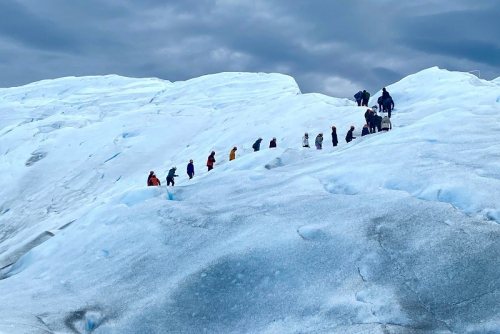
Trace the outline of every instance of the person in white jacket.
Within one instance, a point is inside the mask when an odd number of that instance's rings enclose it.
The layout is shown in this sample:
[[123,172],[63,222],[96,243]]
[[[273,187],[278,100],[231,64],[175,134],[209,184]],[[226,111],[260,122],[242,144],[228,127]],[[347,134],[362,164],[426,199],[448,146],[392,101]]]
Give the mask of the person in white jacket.
[[309,137],[307,132],[306,132],[303,137],[302,140],[302,146],[305,147],[309,148],[310,147],[309,144]]
[[388,116],[384,116],[383,120],[382,118],[381,127],[382,131],[387,131],[392,130],[392,124],[389,117]]

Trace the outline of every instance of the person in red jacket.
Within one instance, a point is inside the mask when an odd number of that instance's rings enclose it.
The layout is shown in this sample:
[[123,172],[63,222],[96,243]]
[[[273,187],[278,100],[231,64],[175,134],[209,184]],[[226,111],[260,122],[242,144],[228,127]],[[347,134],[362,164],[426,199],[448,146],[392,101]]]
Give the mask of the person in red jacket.
[[210,155],[207,160],[207,164],[208,171],[212,170],[213,168],[214,163],[216,162],[215,157],[215,151],[212,151]]
[[150,186],[160,186],[161,184],[160,180],[157,178],[154,172],[155,171],[150,171],[150,173],[148,177],[147,185]]

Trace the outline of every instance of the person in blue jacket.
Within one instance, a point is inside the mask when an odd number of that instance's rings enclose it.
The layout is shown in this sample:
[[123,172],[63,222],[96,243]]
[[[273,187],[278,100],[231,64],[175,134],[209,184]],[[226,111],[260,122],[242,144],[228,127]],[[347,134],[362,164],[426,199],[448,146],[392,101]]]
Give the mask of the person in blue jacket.
[[367,125],[366,123],[363,127],[361,136],[369,135],[370,134],[369,129],[368,123]]
[[256,142],[252,145],[252,147],[254,150],[254,152],[260,151],[260,145],[262,141],[262,138],[259,137]]
[[360,91],[354,95],[354,97],[359,107],[360,105],[361,107],[361,102],[363,97],[363,93],[364,92]]
[[168,187],[171,183],[173,187],[175,185],[174,178],[179,176],[175,174],[177,168],[176,167],[172,167],[169,171],[169,172],[166,179],[167,179],[167,185]]
[[193,160],[191,158],[187,166],[187,173],[189,177],[189,179],[192,179],[195,173],[194,168]]

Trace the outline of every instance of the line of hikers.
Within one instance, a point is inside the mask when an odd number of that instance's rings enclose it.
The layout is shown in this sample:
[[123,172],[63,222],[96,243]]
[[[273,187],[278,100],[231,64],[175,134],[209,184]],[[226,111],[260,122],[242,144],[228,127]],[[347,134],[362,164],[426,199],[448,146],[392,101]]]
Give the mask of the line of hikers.
[[[381,96],[377,98],[378,109],[382,112],[387,112],[390,119],[391,117],[391,113],[394,108],[394,102],[391,96],[387,90],[383,88]],[[360,106],[368,106],[370,98],[370,93],[365,90],[355,93],[354,97],[359,107]]]
[[[378,128],[378,131],[387,131],[393,128],[390,120],[386,115],[383,119],[380,116],[376,115],[377,106],[373,106],[373,109],[368,109],[365,114],[365,118],[368,123],[363,126],[362,136],[366,135],[370,133],[375,133],[375,129]],[[147,186],[160,186],[161,184],[160,180],[155,175],[154,171],[150,171],[147,182]],[[176,173],[177,167],[172,167],[169,171],[167,177],[167,186],[171,185],[174,186],[175,182],[174,178],[179,176]],[[208,172],[212,170],[216,161],[215,157],[216,152],[212,151],[210,155],[208,156],[206,165]],[[187,174],[191,180],[195,174],[194,164],[191,158],[187,166]],[[323,146],[323,133],[319,133],[315,139],[315,143],[316,149],[321,150]],[[338,144],[337,130],[335,126],[332,126],[332,143],[335,148]],[[354,126],[351,126],[345,138],[347,144],[357,137],[353,137]],[[260,136],[252,146],[254,152],[260,151],[260,146],[263,139]],[[309,136],[307,131],[302,138],[302,146],[305,148],[309,148]],[[236,156],[237,147],[233,147],[229,154],[229,161],[235,160]],[[269,144],[269,148],[277,148],[277,141],[275,137],[273,137]],[[371,124],[376,124],[380,118],[381,120],[377,126]]]
[[[391,112],[394,107],[394,103],[390,95],[384,87],[383,94],[378,100],[379,107],[384,112],[388,112],[388,116],[381,117],[377,113],[377,107],[375,104],[371,109],[367,109],[364,116],[366,122],[362,130],[361,137],[372,133],[392,130],[392,124],[390,120]],[[367,106],[371,95],[365,90],[359,92],[354,96],[359,106]],[[154,171],[150,171],[147,182],[147,186],[160,186],[161,182],[156,176]],[[175,182],[174,178],[179,176],[175,174],[177,169],[176,167],[172,167],[169,171],[167,177],[167,186],[174,186]],[[215,155],[215,151],[212,151],[208,158],[206,164],[208,171],[212,170],[216,162]],[[321,150],[323,146],[323,133],[319,133],[316,137],[314,142],[316,149]],[[190,180],[195,174],[194,164],[191,158],[186,168]],[[353,134],[355,127],[351,126],[346,135],[345,140],[348,143],[357,138]],[[336,126],[332,126],[332,143],[335,148],[338,144],[338,139]],[[254,152],[260,151],[261,143],[263,139],[260,136],[252,146]],[[309,148],[309,134],[306,132],[302,138],[302,147]],[[229,154],[229,161],[235,160],[236,156],[237,147],[233,147]],[[277,140],[274,136],[269,144],[269,148],[277,148]]]

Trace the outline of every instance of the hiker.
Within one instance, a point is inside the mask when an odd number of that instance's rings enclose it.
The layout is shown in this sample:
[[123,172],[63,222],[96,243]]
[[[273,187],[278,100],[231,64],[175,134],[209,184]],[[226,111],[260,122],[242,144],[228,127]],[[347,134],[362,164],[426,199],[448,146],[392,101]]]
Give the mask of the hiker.
[[374,133],[375,131],[372,132],[372,127],[375,128],[375,115],[371,108],[366,111],[368,112],[366,113],[365,114],[366,124],[368,125],[370,133]]
[[303,137],[302,140],[302,145],[304,148],[308,148],[310,147],[309,144],[309,137],[307,132],[306,132]]
[[155,171],[150,171],[150,173],[148,177],[147,185],[150,186],[160,186],[161,184],[160,180],[157,178],[154,172]]
[[365,123],[368,123],[369,121],[369,120],[371,109],[367,109],[364,115],[365,119]]
[[361,136],[369,135],[370,134],[369,129],[368,123],[367,125],[366,123],[363,127]]
[[315,145],[318,150],[321,150],[322,148],[323,138],[323,134],[321,133],[319,133],[316,138],[315,141]]
[[364,92],[360,91],[354,95],[354,97],[356,101],[358,106],[361,106],[362,96],[363,98],[363,93]]
[[380,112],[384,112],[383,107],[383,96],[380,96],[377,100],[378,106],[378,110],[379,108]]
[[388,91],[387,91],[385,87],[383,89],[382,96],[382,100],[387,99],[385,98],[391,97],[391,96]]
[[353,132],[355,128],[354,126],[351,126],[350,129],[347,134],[345,138],[346,142],[348,143],[352,141],[352,140],[356,138],[357,137],[353,137]]
[[260,145],[262,140],[263,139],[259,137],[256,141],[252,146],[252,147],[254,150],[254,152],[256,152],[260,150]]
[[273,139],[270,141],[269,148],[276,148],[277,146],[276,138],[274,136]]
[[229,157],[229,161],[231,161],[235,159],[236,155],[237,147],[233,147],[233,148],[230,152]]
[[388,116],[384,116],[381,123],[381,130],[383,131],[387,131],[392,130],[392,124],[389,117]]
[[175,185],[174,178],[179,176],[175,174],[175,173],[177,169],[176,167],[172,167],[169,171],[166,179],[167,181],[167,186],[170,186],[171,183],[173,187]]
[[388,117],[391,118],[391,112],[394,108],[394,102],[392,98],[392,97],[389,96],[383,100],[383,105],[384,111],[387,111],[388,113]]
[[376,133],[376,124],[377,116],[376,112],[371,111],[369,119],[369,124],[368,122],[369,127],[369,131],[372,135],[372,133]]
[[189,179],[192,179],[195,173],[194,168],[193,160],[191,158],[187,166],[187,173],[189,177]]
[[336,128],[335,126],[332,126],[332,143],[334,147],[336,147],[338,143],[338,140]]
[[369,100],[371,95],[370,94],[370,93],[365,90],[363,90],[362,101],[362,106],[368,106]]
[[209,171],[213,169],[213,166],[216,161],[215,158],[215,151],[212,151],[209,157],[208,156],[206,167],[207,165],[208,171]]
[[376,113],[373,114],[375,114],[374,119],[375,117],[375,123],[377,130],[377,132],[380,132],[381,130],[382,117]]

